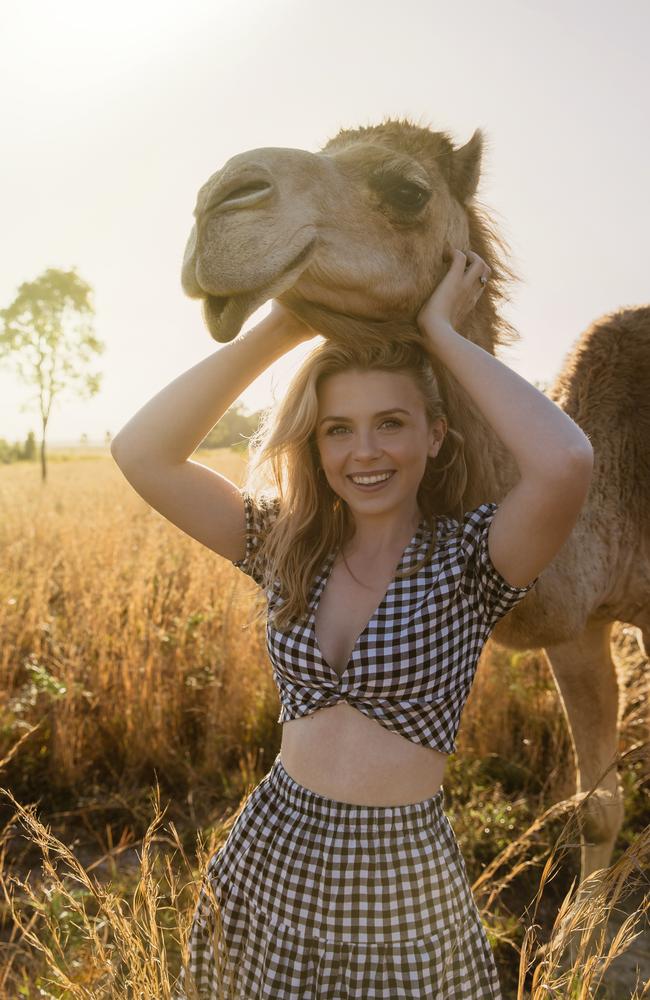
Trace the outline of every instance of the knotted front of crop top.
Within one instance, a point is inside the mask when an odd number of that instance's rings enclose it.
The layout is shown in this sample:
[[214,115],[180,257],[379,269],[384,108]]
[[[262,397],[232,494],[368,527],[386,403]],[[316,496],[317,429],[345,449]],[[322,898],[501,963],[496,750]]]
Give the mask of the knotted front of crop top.
[[[388,729],[409,740],[448,754],[455,752],[460,717],[471,688],[481,651],[495,624],[529,592],[539,577],[522,587],[510,585],[493,566],[488,551],[488,528],[498,506],[486,501],[463,515],[462,523],[449,517],[438,517],[436,549],[429,563],[411,577],[392,580],[386,593],[354,645],[353,652],[340,678],[320,653],[314,625],[317,607],[337,554],[330,552],[313,582],[309,598],[308,619],[282,632],[267,620],[267,646],[281,703],[279,723],[302,717],[343,700]],[[232,563],[263,587],[261,571],[252,565],[256,549],[278,513],[277,501],[243,492],[246,523],[246,555]],[[423,519],[404,550],[396,571],[408,570],[422,558],[431,540],[431,530]],[[264,588],[269,611],[279,599],[278,589]]]

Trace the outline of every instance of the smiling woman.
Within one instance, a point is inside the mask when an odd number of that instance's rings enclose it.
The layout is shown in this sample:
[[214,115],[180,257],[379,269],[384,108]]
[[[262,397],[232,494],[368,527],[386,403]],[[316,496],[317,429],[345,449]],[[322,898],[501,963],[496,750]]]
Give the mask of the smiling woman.
[[[192,923],[186,974],[209,1000],[234,987],[237,996],[277,996],[315,1000],[332,991],[355,998],[367,997],[371,982],[378,998],[439,996],[500,999],[498,974],[451,825],[444,812],[442,781],[482,649],[498,621],[514,609],[537,583],[530,567],[542,567],[573,517],[587,478],[587,452],[580,453],[581,432],[558,408],[481,348],[466,343],[449,325],[445,313],[460,314],[480,295],[483,262],[476,256],[466,275],[458,259],[420,312],[426,335],[379,336],[371,329],[344,342],[326,341],[309,353],[280,402],[266,413],[253,440],[245,490],[185,459],[215,419],[267,363],[315,333],[275,301],[270,317],[182,376],[146,405],[116,438],[114,454],[132,483],[157,509],[254,579],[266,597],[268,653],[281,700],[282,748],[268,774],[251,793],[224,846],[211,859]],[[531,441],[535,455],[532,484],[515,485],[499,506],[488,499],[465,511],[463,501],[468,486],[462,435],[449,424],[439,383],[434,343],[453,364],[454,352],[478,352],[465,377],[527,467]],[[498,561],[528,575],[520,585],[502,575],[491,548],[496,524]],[[486,387],[481,367],[494,366],[493,382],[504,402]],[[534,448],[536,433],[556,442],[557,452]],[[529,518],[529,545],[509,538]],[[539,507],[562,511],[559,517],[534,522]],[[501,415],[517,405],[515,428]],[[510,528],[503,517],[506,504],[514,511]],[[175,415],[160,435],[163,413]]]
[[[272,769],[248,799],[224,847],[212,858],[193,920],[187,973],[209,998],[218,984],[248,994],[317,999],[335,990],[350,997],[366,997],[372,980],[380,996],[500,997],[498,977],[454,835],[443,809],[442,778],[482,648],[495,622],[519,602],[533,586],[513,587],[500,577],[488,559],[487,532],[497,505],[484,503],[457,521],[448,515],[459,506],[466,483],[461,437],[448,423],[426,344],[416,335],[397,341],[369,336],[344,345],[325,342],[310,352],[278,405],[267,413],[253,441],[244,503],[245,553],[232,561],[259,584],[266,596],[268,649],[281,701],[282,744]],[[272,496],[259,490],[268,472],[276,487]],[[224,935],[215,934],[215,905]]]

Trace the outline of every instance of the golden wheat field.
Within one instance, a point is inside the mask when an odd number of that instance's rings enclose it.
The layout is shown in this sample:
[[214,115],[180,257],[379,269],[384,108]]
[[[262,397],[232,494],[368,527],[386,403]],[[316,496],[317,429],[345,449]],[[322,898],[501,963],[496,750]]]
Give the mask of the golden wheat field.
[[[0,998],[171,1000],[203,869],[229,829],[247,795],[268,770],[280,746],[279,703],[265,650],[262,620],[254,620],[255,585],[242,573],[169,523],[135,494],[108,453],[50,455],[47,483],[41,485],[38,462],[0,466],[0,667],[1,855]],[[626,816],[611,863],[585,903],[576,897],[580,818],[570,737],[542,651],[514,654],[492,642],[486,647],[445,777],[445,807],[458,838],[499,969],[505,998],[650,998],[650,951],[647,916],[650,900],[650,802],[648,774],[648,670],[631,629],[622,624],[613,631],[622,698],[620,749]],[[565,934],[610,916],[608,930],[595,950],[567,957]],[[243,457],[227,449],[193,456],[239,483],[245,470]]]

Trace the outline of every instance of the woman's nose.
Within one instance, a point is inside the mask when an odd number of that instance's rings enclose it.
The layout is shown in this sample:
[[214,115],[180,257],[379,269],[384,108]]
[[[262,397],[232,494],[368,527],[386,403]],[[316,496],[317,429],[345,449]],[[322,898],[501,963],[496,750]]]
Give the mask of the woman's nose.
[[372,458],[379,454],[381,450],[374,436],[371,432],[360,432],[356,437],[354,451],[355,458],[364,459]]

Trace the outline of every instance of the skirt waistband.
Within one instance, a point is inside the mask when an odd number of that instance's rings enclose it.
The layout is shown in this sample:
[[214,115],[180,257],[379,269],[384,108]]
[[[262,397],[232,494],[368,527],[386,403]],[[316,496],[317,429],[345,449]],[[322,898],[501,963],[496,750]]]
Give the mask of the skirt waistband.
[[444,790],[442,786],[433,796],[415,803],[387,806],[360,805],[331,799],[301,785],[285,770],[279,752],[263,782],[289,806],[328,825],[344,824],[358,830],[398,832],[433,826],[444,814]]

